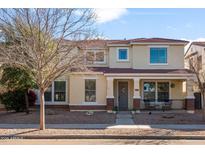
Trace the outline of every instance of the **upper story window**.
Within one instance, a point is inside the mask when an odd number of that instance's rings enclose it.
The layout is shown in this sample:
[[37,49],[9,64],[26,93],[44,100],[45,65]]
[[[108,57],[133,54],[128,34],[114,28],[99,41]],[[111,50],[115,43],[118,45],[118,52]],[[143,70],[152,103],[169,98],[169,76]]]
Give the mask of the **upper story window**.
[[129,53],[127,48],[121,48],[117,50],[118,52],[117,53],[117,57],[118,61],[128,61],[129,59]]
[[198,66],[197,65],[198,70],[201,70],[202,68],[202,55],[201,55],[197,57],[197,64]]
[[87,64],[104,63],[105,63],[105,52],[103,51],[87,51],[86,54],[86,60]]
[[153,47],[155,48],[150,48],[150,64],[167,64],[167,48],[163,47],[157,48]]

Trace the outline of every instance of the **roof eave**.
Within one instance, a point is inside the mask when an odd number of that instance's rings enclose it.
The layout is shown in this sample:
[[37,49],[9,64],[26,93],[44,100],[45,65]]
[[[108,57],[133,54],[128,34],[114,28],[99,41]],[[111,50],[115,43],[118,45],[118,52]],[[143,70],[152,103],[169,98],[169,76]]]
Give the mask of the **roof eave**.
[[132,42],[129,44],[134,45],[147,44],[154,44],[158,45],[159,44],[172,45],[184,45],[184,46],[188,44],[188,42]]
[[107,46],[115,46],[113,47],[120,46],[130,46],[130,44],[107,44]]

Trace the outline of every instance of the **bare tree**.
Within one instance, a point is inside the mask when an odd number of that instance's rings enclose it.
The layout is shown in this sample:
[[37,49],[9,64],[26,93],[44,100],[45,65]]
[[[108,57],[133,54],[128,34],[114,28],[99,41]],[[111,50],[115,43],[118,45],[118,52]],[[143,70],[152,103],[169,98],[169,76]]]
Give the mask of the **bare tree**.
[[192,70],[196,77],[196,81],[195,83],[199,91],[200,91],[203,104],[202,108],[203,110],[203,120],[205,120],[205,73],[202,66],[201,56],[195,55],[194,57],[192,56],[188,56],[187,58],[189,66],[190,69]]
[[0,51],[0,62],[8,65],[22,68],[30,71],[40,91],[40,128],[41,130],[45,129],[45,112],[44,93],[52,82],[52,81],[61,76],[72,71],[86,68],[84,62],[84,54],[77,50],[78,44],[94,35],[94,31],[95,15],[92,9],[0,9],[0,38],[1,42]]

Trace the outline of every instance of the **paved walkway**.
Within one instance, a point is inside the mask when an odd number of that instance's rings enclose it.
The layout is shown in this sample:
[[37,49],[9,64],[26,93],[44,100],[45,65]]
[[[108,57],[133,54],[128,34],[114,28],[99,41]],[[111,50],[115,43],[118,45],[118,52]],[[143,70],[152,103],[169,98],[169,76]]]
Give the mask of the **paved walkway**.
[[116,125],[134,125],[133,117],[130,112],[118,112],[116,118]]
[[[185,125],[179,124],[166,124],[162,125],[158,124],[150,125],[122,125],[114,124],[116,125],[106,124],[46,124],[46,128],[55,129],[116,129],[120,128],[120,129],[124,128],[129,129],[151,129],[155,128],[163,129],[167,129],[186,130],[205,130],[205,125],[189,125],[183,124]],[[35,128],[39,128],[39,125],[37,124],[0,124],[0,129],[22,129]]]

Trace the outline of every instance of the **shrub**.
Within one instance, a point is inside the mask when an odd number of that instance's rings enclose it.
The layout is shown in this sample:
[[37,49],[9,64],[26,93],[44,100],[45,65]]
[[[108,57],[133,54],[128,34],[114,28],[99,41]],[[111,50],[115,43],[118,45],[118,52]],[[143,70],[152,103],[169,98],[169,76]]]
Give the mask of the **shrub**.
[[25,98],[25,91],[19,90],[15,90],[17,91],[9,91],[5,93],[1,94],[0,98],[2,103],[3,104],[4,104],[6,109],[9,110],[15,110],[16,112],[20,112],[25,111],[26,107]]

